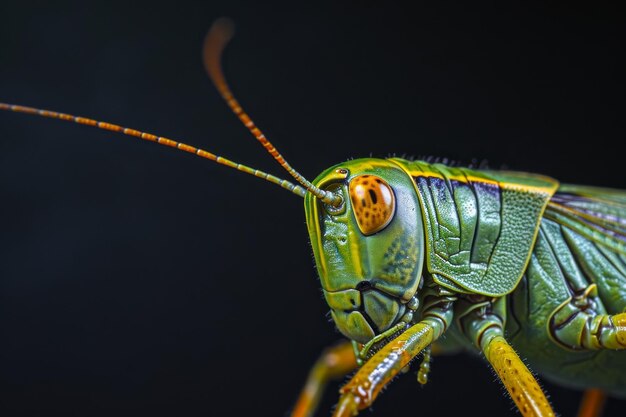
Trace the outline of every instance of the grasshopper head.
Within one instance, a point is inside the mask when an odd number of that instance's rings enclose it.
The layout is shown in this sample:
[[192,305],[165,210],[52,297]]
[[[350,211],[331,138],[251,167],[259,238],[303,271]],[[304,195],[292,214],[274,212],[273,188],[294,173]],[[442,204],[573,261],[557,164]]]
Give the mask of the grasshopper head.
[[331,309],[331,313],[339,331],[352,340],[363,344],[402,321],[408,322],[417,305],[415,296],[420,282],[424,257],[424,230],[421,210],[413,181],[398,165],[388,160],[376,159],[362,159],[350,161],[331,167],[313,181],[315,186],[341,196],[343,201],[337,208],[324,203],[309,193],[305,198],[305,207],[308,230],[325,298]]

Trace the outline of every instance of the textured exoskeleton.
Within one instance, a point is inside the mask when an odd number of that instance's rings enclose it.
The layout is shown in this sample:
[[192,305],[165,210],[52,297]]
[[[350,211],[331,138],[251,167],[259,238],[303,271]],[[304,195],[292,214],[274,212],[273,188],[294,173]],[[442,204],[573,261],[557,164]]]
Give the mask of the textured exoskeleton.
[[441,349],[481,349],[504,383],[523,415],[552,415],[552,410],[532,375],[515,354],[516,349],[543,377],[574,388],[600,388],[616,396],[626,396],[626,354],[618,350],[626,348],[626,225],[626,192],[560,184],[554,179],[533,174],[499,171],[475,170],[394,158],[352,160],[327,169],[314,182],[315,186],[343,197],[341,205],[327,205],[309,193],[305,198],[307,223],[324,294],[338,329],[354,343],[357,362],[364,365],[345,387],[336,415],[351,414],[370,405],[382,387],[416,356],[445,332],[449,335],[437,343]]

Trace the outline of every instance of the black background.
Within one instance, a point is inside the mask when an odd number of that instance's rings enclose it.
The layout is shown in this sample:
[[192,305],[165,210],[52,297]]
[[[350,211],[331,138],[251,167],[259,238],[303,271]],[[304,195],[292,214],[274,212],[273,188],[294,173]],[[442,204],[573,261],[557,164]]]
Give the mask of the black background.
[[[451,3],[436,6],[413,4],[415,11],[399,5],[344,1],[308,6],[233,1],[165,4],[0,3],[0,100],[93,117],[181,140],[285,177],[225,106],[204,73],[200,58],[201,42],[211,22],[224,15],[234,18],[238,33],[225,54],[225,71],[239,100],[292,165],[311,179],[326,167],[349,158],[398,154],[443,156],[464,162],[488,160],[491,166],[544,173],[568,182],[626,188],[623,151],[615,148],[624,144],[624,18],[616,9],[580,8],[554,3],[482,7]],[[340,338],[326,315],[307,238],[301,200],[271,184],[176,151],[95,129],[6,112],[0,115],[0,413],[13,416],[239,415],[286,416],[311,365],[321,349]],[[495,376],[481,360],[463,355],[434,359],[430,384],[421,389],[412,373],[396,380],[366,415],[516,415]],[[558,413],[574,416],[580,394],[543,382]],[[334,384],[318,415],[328,415],[337,396]],[[626,402],[611,400],[606,415],[622,415]]]

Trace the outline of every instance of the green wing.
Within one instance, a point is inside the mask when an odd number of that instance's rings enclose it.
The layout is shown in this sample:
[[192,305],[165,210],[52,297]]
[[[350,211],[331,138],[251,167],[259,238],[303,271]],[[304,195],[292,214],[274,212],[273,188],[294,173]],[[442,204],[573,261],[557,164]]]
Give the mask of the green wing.
[[587,186],[562,185],[551,199],[544,214],[546,218],[553,220],[613,252],[626,256],[626,191],[591,187]]

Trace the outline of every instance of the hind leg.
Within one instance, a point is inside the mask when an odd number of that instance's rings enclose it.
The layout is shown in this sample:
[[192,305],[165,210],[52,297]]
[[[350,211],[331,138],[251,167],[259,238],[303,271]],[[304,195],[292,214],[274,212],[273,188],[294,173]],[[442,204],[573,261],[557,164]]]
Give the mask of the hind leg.
[[606,400],[606,395],[603,391],[596,389],[589,389],[585,391],[585,392],[581,401],[577,417],[600,417]]
[[626,312],[614,315],[602,314],[581,308],[571,302],[563,305],[552,315],[550,322],[551,336],[559,343],[571,349],[578,350],[626,349]]

